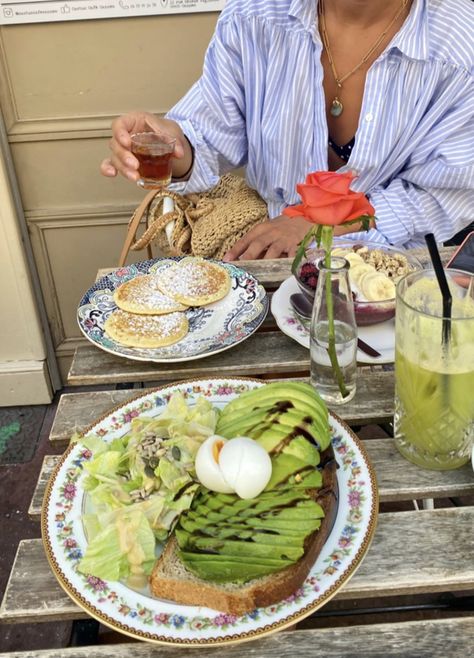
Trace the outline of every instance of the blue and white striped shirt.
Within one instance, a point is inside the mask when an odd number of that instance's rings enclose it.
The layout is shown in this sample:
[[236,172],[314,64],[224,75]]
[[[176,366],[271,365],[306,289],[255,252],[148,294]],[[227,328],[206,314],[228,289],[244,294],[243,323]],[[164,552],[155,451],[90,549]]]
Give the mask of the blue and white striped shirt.
[[[368,71],[355,144],[350,159],[339,171],[354,171],[358,176],[352,187],[367,194],[376,210],[377,228],[368,232],[351,234],[356,239],[369,239],[408,247],[423,244],[423,234],[432,231],[440,242],[448,239],[474,219],[474,103],[473,64],[474,4],[469,0],[414,0],[409,16],[398,33]],[[205,58],[203,75],[167,116],[179,123],[195,149],[195,165],[184,191],[201,191],[215,185],[220,174],[245,165],[247,180],[268,203],[270,217],[278,216],[284,207],[300,202],[295,187],[309,172],[328,169],[328,138],[321,59],[322,44],[317,27],[317,0],[229,0],[221,14]]]

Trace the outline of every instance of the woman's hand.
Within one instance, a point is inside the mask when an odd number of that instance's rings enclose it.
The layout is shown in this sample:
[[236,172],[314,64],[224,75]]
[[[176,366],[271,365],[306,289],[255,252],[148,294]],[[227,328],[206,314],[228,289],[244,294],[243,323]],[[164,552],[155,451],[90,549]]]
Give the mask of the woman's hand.
[[294,257],[298,246],[312,225],[302,217],[294,217],[280,216],[276,218],[257,225],[241,238],[227,253],[224,257],[225,262],[240,259],[249,260],[263,258],[267,259],[283,257]]
[[131,137],[132,133],[152,131],[176,138],[175,148],[173,154],[173,176],[179,178],[190,168],[192,161],[192,149],[178,124],[171,120],[159,118],[150,113],[136,111],[118,117],[112,123],[112,136],[109,146],[112,153],[110,157],[103,160],[100,167],[101,174],[107,177],[114,177],[119,173],[130,180],[135,182],[139,179],[138,169],[139,163],[131,151]]

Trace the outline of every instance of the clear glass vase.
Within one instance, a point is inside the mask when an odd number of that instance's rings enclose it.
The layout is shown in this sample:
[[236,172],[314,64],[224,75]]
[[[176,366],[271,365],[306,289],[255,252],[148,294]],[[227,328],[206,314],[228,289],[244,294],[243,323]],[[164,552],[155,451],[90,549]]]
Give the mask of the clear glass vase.
[[318,263],[319,273],[315,295],[310,331],[311,375],[311,383],[328,404],[341,404],[352,399],[356,391],[356,380],[357,364],[356,360],[357,344],[357,328],[355,319],[353,299],[348,276],[349,264],[344,258],[331,256],[327,265],[325,258]]

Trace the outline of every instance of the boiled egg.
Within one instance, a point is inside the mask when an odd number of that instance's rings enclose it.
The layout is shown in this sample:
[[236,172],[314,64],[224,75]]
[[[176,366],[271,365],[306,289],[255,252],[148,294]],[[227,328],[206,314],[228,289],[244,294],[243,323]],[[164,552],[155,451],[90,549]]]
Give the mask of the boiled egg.
[[237,437],[228,441],[221,450],[219,463],[225,479],[239,497],[246,499],[255,497],[263,490],[270,480],[272,469],[270,456],[263,447],[251,438],[243,437]]
[[272,469],[271,459],[267,452],[262,446],[252,439],[247,437],[237,437],[229,440],[214,434],[206,440],[200,447],[196,456],[195,466],[198,479],[205,486],[211,490],[222,493],[235,493],[240,497],[244,499],[254,498],[261,493],[270,480]]
[[219,464],[220,454],[224,446],[228,440],[218,435],[212,435],[202,443],[197,452],[195,460],[195,466],[196,474],[200,482],[206,487],[212,491],[223,493],[232,493],[235,491],[225,480]]

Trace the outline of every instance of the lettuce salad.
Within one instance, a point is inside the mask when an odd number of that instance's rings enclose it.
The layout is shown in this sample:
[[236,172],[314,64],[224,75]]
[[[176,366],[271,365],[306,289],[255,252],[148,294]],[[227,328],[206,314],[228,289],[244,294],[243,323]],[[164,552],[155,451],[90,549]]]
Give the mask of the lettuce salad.
[[203,397],[197,398],[194,406],[190,407],[180,392],[175,392],[162,413],[154,418],[143,416],[132,419],[130,433],[107,443],[94,434],[84,438],[73,437],[72,441],[78,441],[93,453],[93,459],[83,464],[87,475],[84,481],[84,489],[90,498],[92,511],[87,511],[82,517],[89,545],[77,567],[80,572],[106,580],[126,580],[130,586],[143,587],[154,565],[156,543],[165,541],[182,511],[188,509],[199,486],[195,475],[194,462],[197,451],[202,442],[214,433],[219,412]]

